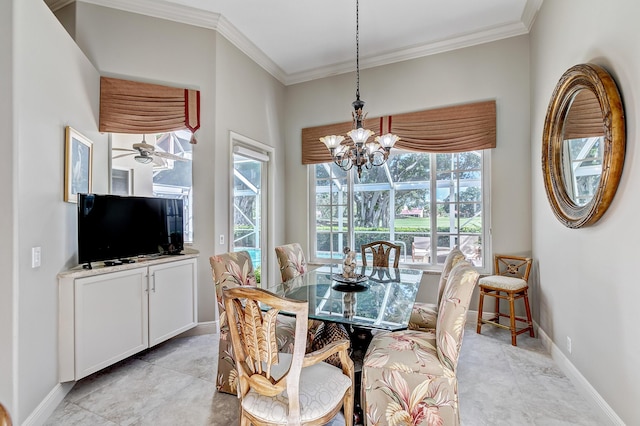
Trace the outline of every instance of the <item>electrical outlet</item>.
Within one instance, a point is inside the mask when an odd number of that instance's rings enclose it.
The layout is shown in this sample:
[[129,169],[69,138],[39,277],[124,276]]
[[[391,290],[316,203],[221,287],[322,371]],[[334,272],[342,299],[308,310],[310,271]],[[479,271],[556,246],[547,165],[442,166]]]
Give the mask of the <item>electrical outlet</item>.
[[219,238],[219,244],[222,245],[224,244],[224,234],[221,234]]
[[572,342],[570,337],[568,336],[567,335],[566,342],[566,347],[569,354],[571,354],[572,350]]

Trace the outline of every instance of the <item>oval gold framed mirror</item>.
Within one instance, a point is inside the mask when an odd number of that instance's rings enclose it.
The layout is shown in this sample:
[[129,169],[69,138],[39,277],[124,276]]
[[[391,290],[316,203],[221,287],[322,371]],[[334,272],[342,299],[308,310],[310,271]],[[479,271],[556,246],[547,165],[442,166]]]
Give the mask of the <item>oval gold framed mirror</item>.
[[602,216],[609,206],[616,192],[622,172],[625,153],[625,119],[620,95],[614,80],[604,68],[594,64],[581,64],[572,67],[563,74],[555,88],[547,112],[544,126],[542,150],[542,165],[546,194],[556,217],[568,228],[579,228],[593,224]]

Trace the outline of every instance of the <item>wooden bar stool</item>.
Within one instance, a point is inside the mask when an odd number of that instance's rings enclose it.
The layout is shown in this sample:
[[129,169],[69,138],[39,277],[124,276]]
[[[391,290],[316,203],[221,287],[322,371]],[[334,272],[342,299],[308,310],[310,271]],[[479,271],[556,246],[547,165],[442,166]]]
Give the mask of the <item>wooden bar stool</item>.
[[[511,330],[512,345],[516,346],[516,336],[529,331],[530,336],[534,338],[534,333],[528,296],[528,279],[533,260],[527,257],[500,255],[494,255],[495,275],[484,277],[479,280],[480,291],[477,326],[477,333],[480,333],[482,324],[489,324]],[[494,316],[488,319],[482,318],[484,295],[495,297]],[[519,299],[524,299],[526,318],[516,316],[514,302]],[[509,314],[501,313],[499,309],[500,299],[508,300],[509,306]],[[505,317],[510,319],[509,325],[500,324],[499,317]],[[527,326],[518,330],[516,326],[516,321],[525,322]]]

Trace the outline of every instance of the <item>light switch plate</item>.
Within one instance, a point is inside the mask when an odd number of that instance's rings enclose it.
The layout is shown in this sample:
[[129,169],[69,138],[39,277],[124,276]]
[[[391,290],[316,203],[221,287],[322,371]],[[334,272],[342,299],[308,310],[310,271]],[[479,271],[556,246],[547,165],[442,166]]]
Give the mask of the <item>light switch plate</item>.
[[32,247],[32,268],[36,268],[41,266],[41,247]]

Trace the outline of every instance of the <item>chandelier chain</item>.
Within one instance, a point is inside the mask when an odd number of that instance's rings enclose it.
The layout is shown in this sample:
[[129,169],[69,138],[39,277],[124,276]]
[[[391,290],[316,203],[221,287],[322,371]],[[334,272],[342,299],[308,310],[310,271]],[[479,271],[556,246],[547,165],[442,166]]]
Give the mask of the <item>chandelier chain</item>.
[[356,0],[356,99],[360,100],[359,83],[359,0]]

